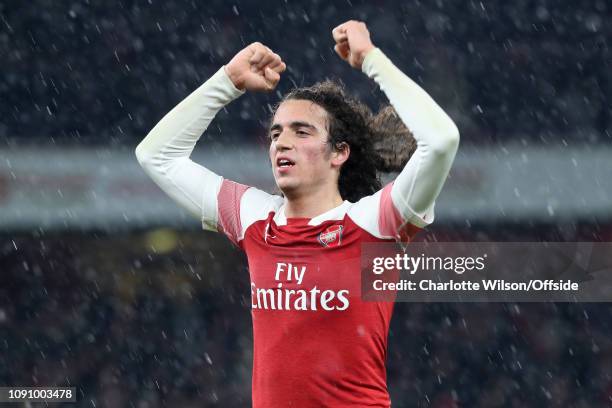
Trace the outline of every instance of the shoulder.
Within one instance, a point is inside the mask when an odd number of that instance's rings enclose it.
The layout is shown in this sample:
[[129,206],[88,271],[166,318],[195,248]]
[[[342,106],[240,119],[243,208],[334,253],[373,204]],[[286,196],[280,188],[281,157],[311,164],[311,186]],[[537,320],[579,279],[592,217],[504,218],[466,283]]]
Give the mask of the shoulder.
[[243,231],[256,221],[266,219],[270,212],[276,212],[282,205],[284,201],[282,196],[270,194],[254,187],[249,187],[245,192],[240,204],[241,223],[243,227]]
[[382,239],[392,239],[404,241],[408,241],[427,224],[424,222],[419,222],[411,217],[406,217],[399,211],[393,200],[391,192],[392,192],[393,183],[389,183],[385,187],[374,194],[361,199],[350,207],[347,214],[355,224],[375,237]]
[[283,204],[283,198],[279,196],[270,194],[260,189],[224,179],[221,185],[218,195],[218,202],[219,222],[218,229],[223,232],[235,243],[239,242],[244,236],[244,233],[248,227],[257,221],[265,219],[271,211],[275,211]]
[[372,195],[364,197],[355,203],[351,203],[350,207],[348,208],[347,215],[356,225],[370,234],[378,238],[386,238],[381,235],[378,223],[378,216],[381,196],[383,191],[381,190]]

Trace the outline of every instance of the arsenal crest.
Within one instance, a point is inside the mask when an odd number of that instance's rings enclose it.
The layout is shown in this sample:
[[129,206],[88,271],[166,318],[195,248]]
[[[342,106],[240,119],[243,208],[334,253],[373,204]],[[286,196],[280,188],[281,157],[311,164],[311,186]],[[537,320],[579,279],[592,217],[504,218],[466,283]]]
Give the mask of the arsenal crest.
[[332,225],[320,233],[318,239],[321,244],[325,247],[339,246],[341,242],[343,227],[342,225]]

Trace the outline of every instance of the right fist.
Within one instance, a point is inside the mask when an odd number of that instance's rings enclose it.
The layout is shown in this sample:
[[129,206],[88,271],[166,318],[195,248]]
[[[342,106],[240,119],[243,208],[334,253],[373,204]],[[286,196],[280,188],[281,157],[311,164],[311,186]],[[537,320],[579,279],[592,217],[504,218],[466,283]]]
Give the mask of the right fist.
[[227,74],[235,86],[240,90],[261,91],[270,91],[274,89],[280,80],[280,75],[286,68],[286,64],[281,60],[280,56],[259,42],[255,42],[238,52],[224,68]]

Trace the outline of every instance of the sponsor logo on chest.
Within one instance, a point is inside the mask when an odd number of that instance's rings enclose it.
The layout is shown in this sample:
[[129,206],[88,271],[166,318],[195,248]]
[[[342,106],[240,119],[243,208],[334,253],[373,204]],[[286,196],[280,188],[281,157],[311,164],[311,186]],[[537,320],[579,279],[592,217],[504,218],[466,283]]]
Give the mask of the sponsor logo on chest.
[[[308,273],[307,265],[294,265],[288,262],[277,262],[274,274],[274,281],[267,284],[263,287],[258,287],[255,282],[251,280],[251,307],[255,310],[317,311],[344,311],[350,308],[350,294],[348,288],[339,290],[320,288],[321,282],[315,282],[316,278],[311,278],[311,282],[305,282],[305,278]],[[315,266],[315,270],[319,270],[319,266]]]

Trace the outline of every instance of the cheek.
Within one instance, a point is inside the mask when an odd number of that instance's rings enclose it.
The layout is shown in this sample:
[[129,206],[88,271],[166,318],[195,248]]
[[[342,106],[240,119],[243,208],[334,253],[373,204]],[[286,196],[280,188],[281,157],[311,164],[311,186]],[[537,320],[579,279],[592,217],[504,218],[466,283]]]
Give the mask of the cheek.
[[306,159],[310,164],[314,164],[321,163],[325,161],[327,157],[327,152],[326,145],[317,144],[317,145],[308,146],[310,147],[304,151]]
[[315,165],[320,159],[322,155],[320,149],[318,149],[313,146],[309,146],[308,148],[304,149],[304,155],[306,162],[310,165]]
[[274,143],[271,143],[269,149],[269,157],[271,161],[276,154],[276,149]]

